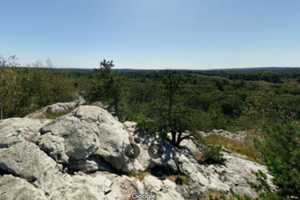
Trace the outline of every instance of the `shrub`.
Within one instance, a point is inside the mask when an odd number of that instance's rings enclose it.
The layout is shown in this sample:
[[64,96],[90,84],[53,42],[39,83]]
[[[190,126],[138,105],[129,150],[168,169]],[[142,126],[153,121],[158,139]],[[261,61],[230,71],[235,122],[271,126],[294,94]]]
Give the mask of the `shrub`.
[[294,123],[287,123],[289,124],[277,125],[273,126],[266,129],[265,137],[263,141],[260,142],[260,149],[263,154],[263,157],[268,168],[274,177],[274,182],[278,187],[278,192],[281,197],[285,199],[300,199],[300,132],[299,125]]
[[158,128],[157,128],[155,123],[154,120],[151,119],[146,117],[143,115],[139,115],[136,117],[137,125],[137,129],[139,132],[146,133],[151,135],[156,133],[158,130]]
[[221,165],[225,163],[225,159],[222,153],[222,147],[220,146],[209,145],[205,147],[204,152],[204,158],[202,162],[204,164],[221,164]]

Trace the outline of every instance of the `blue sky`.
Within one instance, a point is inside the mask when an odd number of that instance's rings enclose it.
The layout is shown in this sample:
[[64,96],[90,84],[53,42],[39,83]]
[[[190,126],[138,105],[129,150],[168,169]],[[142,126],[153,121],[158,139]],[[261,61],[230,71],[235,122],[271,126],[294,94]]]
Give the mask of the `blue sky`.
[[277,66],[300,66],[300,0],[294,0],[25,0],[0,0],[0,54],[5,56],[16,53],[21,63],[29,63],[38,60],[44,60],[49,57],[55,65],[75,67],[95,67],[101,58],[113,59],[118,67],[145,68],[191,68],[195,69],[206,68],[236,67]]

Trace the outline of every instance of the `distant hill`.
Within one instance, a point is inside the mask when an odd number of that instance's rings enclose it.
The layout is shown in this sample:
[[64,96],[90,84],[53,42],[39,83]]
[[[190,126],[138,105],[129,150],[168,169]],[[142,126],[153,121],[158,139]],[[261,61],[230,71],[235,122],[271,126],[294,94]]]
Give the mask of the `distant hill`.
[[[300,67],[269,67],[258,67],[254,68],[237,68],[221,69],[223,68],[217,69],[197,69],[193,70],[189,69],[138,69],[125,68],[121,69],[113,69],[123,74],[132,73],[148,73],[155,72],[174,71],[184,73],[197,73],[210,75],[223,74],[249,73],[277,73],[275,74],[282,73],[300,73]],[[95,69],[74,68],[55,68],[53,69],[60,70],[81,73],[93,73]]]
[[[279,76],[281,75],[291,77],[300,76],[300,67],[256,67],[254,68],[235,68],[221,69],[223,68],[215,69],[194,69],[196,70],[188,69],[133,69],[129,68],[115,69],[113,70],[117,72],[124,75],[137,74],[142,74],[144,75],[156,73],[163,73],[171,71],[184,74],[199,74],[211,76],[220,76],[229,78],[234,79],[239,79],[239,76],[246,75],[250,76],[273,75]],[[53,71],[69,73],[74,73],[80,75],[89,74],[93,74],[96,70],[92,68],[26,68],[27,69],[43,69]],[[19,68],[26,69],[23,66]]]

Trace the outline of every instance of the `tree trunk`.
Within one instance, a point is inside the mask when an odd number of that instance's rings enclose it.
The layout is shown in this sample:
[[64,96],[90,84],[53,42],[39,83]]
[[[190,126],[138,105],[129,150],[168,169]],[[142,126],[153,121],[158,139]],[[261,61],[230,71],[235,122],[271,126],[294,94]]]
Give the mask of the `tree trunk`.
[[192,134],[187,135],[183,136],[182,135],[181,133],[180,137],[178,137],[177,143],[176,143],[179,148],[180,143],[184,140],[186,139],[190,139],[192,135]]
[[0,120],[4,119],[3,118],[3,108],[1,104],[0,106]]
[[116,99],[114,99],[114,104],[113,102],[115,113],[115,114],[118,118],[120,121],[121,119],[119,107],[119,101]]
[[176,145],[176,146],[180,147],[179,146],[182,140],[181,137],[182,139],[182,132],[181,132],[177,134]]
[[177,136],[176,132],[172,131],[171,132],[172,139],[172,143],[175,147],[176,145],[176,136]]

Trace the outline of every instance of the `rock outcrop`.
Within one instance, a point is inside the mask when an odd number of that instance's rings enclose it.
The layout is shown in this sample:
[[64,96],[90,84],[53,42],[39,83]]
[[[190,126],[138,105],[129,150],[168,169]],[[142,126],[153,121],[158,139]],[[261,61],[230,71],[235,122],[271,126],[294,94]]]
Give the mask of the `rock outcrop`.
[[93,106],[81,106],[72,112],[55,120],[41,129],[41,135],[38,144],[41,148],[55,160],[60,163],[68,165],[72,162],[84,161],[88,159],[89,157],[98,156],[111,165],[114,169],[126,172],[130,171],[130,164],[124,155],[124,150],[127,145],[129,145],[129,136],[123,125],[119,122],[105,110],[99,107]]
[[218,135],[216,136],[221,136],[225,138],[231,139],[237,141],[242,141],[247,137],[247,133],[244,131],[230,132],[225,130],[219,129],[213,129],[212,131],[206,132],[201,131],[198,133],[205,137],[209,136]]
[[85,100],[81,97],[79,97],[78,100],[70,102],[62,102],[49,105],[37,111],[26,116],[27,118],[44,119],[50,118],[54,118],[58,116],[63,115],[70,112],[79,106],[85,104]]
[[43,119],[20,118],[19,118],[9,118],[11,119],[7,119],[0,121],[0,149],[2,144],[2,146],[7,146],[18,141],[26,140],[29,141],[33,142],[38,139],[39,135],[40,135],[39,130],[45,125],[52,121],[51,120]]
[[[257,182],[255,173],[260,172],[267,174],[267,180],[272,187],[272,178],[268,173],[266,167],[257,163],[250,161],[236,154],[224,152],[226,161],[224,165],[205,165],[198,162],[195,156],[200,147],[191,140],[184,141],[182,149],[176,148],[166,142],[162,142],[158,138],[136,131],[136,123],[132,122],[121,123],[104,109],[97,106],[77,106],[70,108],[67,113],[53,120],[40,118],[36,114],[34,118],[13,118],[0,121],[0,200],[22,199],[45,200],[101,200],[154,199],[163,200],[200,199],[212,190],[227,195],[237,194],[258,197],[258,192],[251,186]],[[140,150],[135,157],[131,157],[126,154],[126,147],[133,145]],[[151,151],[152,145],[160,146],[163,150],[158,157],[153,156]],[[63,109],[62,114],[67,110]]]
[[0,199],[3,200],[17,200],[21,199],[36,200],[46,200],[48,199],[45,194],[42,190],[35,187],[31,184],[25,180],[20,178],[9,175],[5,175],[1,177],[0,178]]

